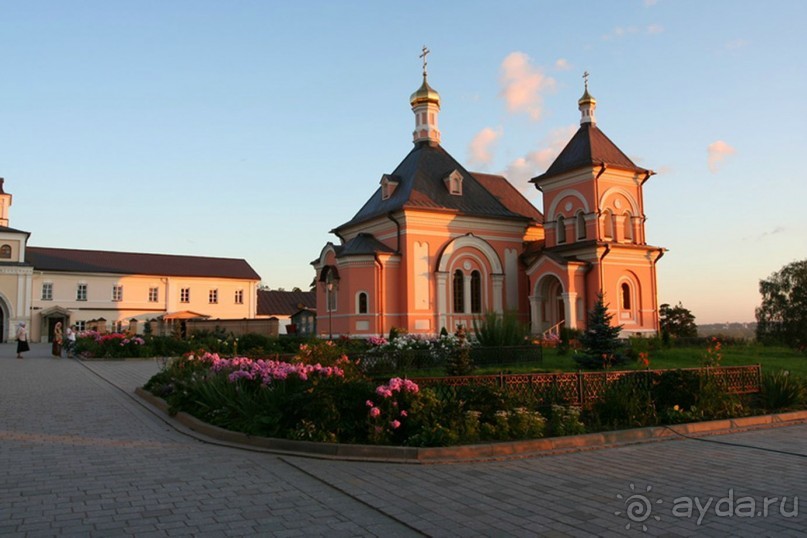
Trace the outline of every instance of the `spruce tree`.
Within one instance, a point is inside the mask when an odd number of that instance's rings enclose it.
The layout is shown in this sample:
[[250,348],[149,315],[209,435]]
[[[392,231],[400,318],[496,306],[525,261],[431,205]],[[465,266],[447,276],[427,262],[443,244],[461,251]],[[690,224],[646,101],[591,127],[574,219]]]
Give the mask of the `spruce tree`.
[[582,346],[582,353],[575,355],[575,359],[580,366],[587,368],[600,368],[611,367],[625,362],[625,357],[620,353],[621,343],[618,337],[622,329],[622,325],[612,325],[613,315],[608,312],[607,306],[604,302],[604,295],[599,293],[597,302],[589,313],[587,327],[580,339]]

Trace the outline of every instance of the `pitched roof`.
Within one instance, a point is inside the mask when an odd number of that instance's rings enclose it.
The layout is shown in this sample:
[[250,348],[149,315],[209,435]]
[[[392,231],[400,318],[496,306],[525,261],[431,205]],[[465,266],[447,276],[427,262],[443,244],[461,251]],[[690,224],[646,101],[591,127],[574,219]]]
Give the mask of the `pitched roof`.
[[634,164],[597,126],[590,123],[583,123],[573,137],[546,171],[542,174],[529,180],[534,183],[538,183],[544,179],[554,176],[579,168],[592,166],[607,165],[622,169],[644,173],[649,171]]
[[[473,216],[515,219],[534,219],[533,211],[522,214],[511,209],[481,181],[463,167],[439,145],[432,145],[425,143],[418,143],[403,160],[389,177],[397,181],[398,185],[390,197],[384,201],[380,187],[354,216],[351,220],[337,227],[335,231],[402,209],[416,209],[439,210]],[[455,170],[462,176],[462,195],[452,195],[445,186],[444,179]]]
[[257,315],[292,315],[303,309],[307,308],[314,309],[316,306],[316,291],[291,291],[269,290],[258,290],[258,294]]
[[534,220],[538,223],[543,223],[543,216],[539,210],[529,202],[525,196],[511,183],[503,176],[476,172],[472,172],[473,176],[507,208],[514,213],[528,217]]
[[366,233],[359,233],[342,245],[336,246],[335,249],[337,258],[353,255],[374,254],[380,252],[392,253],[394,250],[376,239],[372,234]]
[[29,236],[30,236],[30,232],[25,231],[5,226],[0,226],[0,232],[21,233],[23,233]]
[[246,261],[241,259],[138,253],[35,247],[29,246],[26,250],[26,261],[38,270],[76,272],[153,275],[227,278],[260,280],[260,277]]

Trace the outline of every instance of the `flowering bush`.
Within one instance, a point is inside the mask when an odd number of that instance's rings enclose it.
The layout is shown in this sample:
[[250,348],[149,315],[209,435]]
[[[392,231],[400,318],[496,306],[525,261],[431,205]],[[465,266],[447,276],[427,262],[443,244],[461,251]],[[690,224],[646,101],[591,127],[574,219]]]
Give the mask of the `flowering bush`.
[[397,377],[389,380],[389,382],[376,387],[374,398],[366,400],[365,404],[368,409],[368,416],[369,428],[368,437],[371,442],[382,444],[391,442],[402,443],[411,435],[408,418],[411,411],[412,404],[420,390],[417,384],[410,380]]
[[706,353],[703,362],[704,366],[709,367],[720,366],[722,358],[722,342],[716,337],[711,337],[709,340]]
[[124,333],[108,333],[102,334],[96,331],[82,331],[77,335],[76,346],[76,352],[84,357],[93,358],[114,358],[141,357],[147,351],[145,347],[145,340],[138,336],[131,336]]

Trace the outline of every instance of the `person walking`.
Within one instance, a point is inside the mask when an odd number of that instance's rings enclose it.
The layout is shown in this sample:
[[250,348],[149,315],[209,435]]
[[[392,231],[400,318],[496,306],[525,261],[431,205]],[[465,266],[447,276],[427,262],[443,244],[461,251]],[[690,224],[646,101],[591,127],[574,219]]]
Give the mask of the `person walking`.
[[29,351],[30,349],[28,342],[28,335],[25,322],[19,322],[16,333],[17,345],[17,359],[23,359],[22,353]]
[[52,355],[58,358],[61,358],[61,354],[63,341],[63,336],[62,323],[58,321],[54,327],[52,346]]

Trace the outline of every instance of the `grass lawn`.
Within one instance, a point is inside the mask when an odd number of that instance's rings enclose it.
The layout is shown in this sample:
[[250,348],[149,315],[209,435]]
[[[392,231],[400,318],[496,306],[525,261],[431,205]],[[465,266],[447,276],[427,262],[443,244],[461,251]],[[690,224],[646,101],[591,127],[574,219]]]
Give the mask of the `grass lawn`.
[[[758,343],[723,347],[721,365],[726,366],[761,364],[764,373],[784,369],[802,377],[807,378],[807,355],[786,347],[763,346]],[[649,351],[650,369],[664,369],[693,368],[700,367],[706,353],[706,349],[690,347],[688,348],[667,348]],[[544,349],[543,369],[547,371],[577,371],[577,366],[571,354],[559,355],[556,349]],[[637,363],[627,363],[623,369],[638,369]]]

